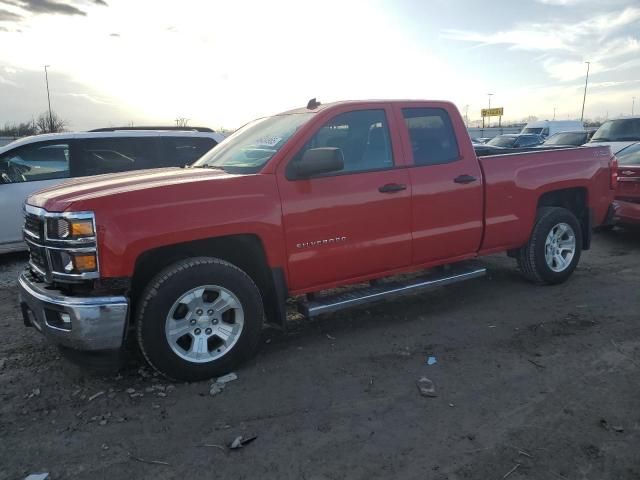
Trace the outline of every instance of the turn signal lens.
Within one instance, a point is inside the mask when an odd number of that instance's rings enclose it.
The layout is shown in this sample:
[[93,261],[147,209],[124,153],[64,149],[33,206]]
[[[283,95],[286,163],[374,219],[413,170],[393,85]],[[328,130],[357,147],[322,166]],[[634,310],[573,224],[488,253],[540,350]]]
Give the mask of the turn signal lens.
[[75,271],[80,272],[85,272],[96,271],[97,263],[95,254],[79,254],[74,256],[73,261]]
[[70,229],[72,237],[87,237],[94,236],[93,224],[91,220],[75,220],[70,223]]

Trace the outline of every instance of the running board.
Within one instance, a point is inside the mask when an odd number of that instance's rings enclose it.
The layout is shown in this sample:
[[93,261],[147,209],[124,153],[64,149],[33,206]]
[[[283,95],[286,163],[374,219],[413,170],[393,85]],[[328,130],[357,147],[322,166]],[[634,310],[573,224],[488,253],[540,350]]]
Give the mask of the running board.
[[376,301],[417,292],[464,281],[486,275],[486,268],[467,263],[462,263],[449,266],[419,277],[413,278],[406,282],[394,281],[377,283],[373,285],[337,294],[320,297],[313,297],[306,302],[301,302],[298,306],[299,312],[308,317],[314,317],[318,315],[332,312]]

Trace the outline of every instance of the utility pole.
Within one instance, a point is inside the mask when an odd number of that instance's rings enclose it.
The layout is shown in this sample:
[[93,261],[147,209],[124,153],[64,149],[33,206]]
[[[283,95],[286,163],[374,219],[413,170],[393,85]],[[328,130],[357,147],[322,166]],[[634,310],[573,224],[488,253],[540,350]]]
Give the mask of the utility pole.
[[51,65],[45,65],[44,67],[45,71],[45,75],[47,92],[48,103],[49,117],[49,132],[51,133],[53,129],[53,122],[50,98],[48,79],[48,75],[47,68]]
[[553,110],[553,120],[555,120],[556,112],[556,107],[554,107]]
[[465,105],[465,119],[467,129],[469,127],[468,114],[469,104]]
[[[495,95],[492,93],[488,93],[488,108],[490,111],[491,107],[491,96]],[[489,114],[487,117],[487,128],[490,128],[490,121],[491,115],[490,117],[490,112],[487,113]]]
[[634,111],[635,101],[636,97],[634,97],[636,96],[632,97],[632,103],[631,116],[634,116]]
[[588,61],[584,63],[588,64],[587,65],[587,69],[585,83],[583,101],[581,119],[581,123],[583,123],[584,115],[584,109],[585,105],[587,88],[588,82],[590,63],[589,61]]

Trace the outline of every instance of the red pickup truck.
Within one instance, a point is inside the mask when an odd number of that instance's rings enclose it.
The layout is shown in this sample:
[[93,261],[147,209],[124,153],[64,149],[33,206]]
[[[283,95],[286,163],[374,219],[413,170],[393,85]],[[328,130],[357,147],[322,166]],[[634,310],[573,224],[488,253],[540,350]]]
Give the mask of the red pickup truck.
[[[224,374],[255,352],[264,323],[286,327],[286,299],[297,296],[303,313],[312,316],[392,296],[477,277],[486,270],[470,262],[480,256],[503,251],[515,259],[526,278],[538,284],[557,284],[567,279],[576,267],[582,250],[589,248],[592,228],[609,222],[617,179],[616,159],[605,146],[477,157],[460,114],[453,104],[440,101],[352,101],[321,105],[313,99],[306,107],[254,121],[236,132],[191,166],[79,179],[31,195],[25,206],[25,238],[30,246],[30,263],[18,280],[24,319],[59,345],[77,350],[118,351],[131,331],[150,365],[170,378],[192,380]],[[396,274],[420,271],[426,273],[400,276]]]

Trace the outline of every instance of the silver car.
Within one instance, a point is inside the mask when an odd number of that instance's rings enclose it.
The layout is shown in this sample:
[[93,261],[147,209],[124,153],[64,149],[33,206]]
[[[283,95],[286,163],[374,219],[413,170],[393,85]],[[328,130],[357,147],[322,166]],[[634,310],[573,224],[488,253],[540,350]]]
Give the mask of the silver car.
[[0,148],[0,253],[25,250],[26,246],[22,239],[23,203],[28,196],[36,191],[61,183],[70,178],[142,169],[179,166],[192,163],[222,140],[224,136],[209,129],[179,131],[173,130],[130,130],[102,129],[102,131],[38,135],[17,140]]

